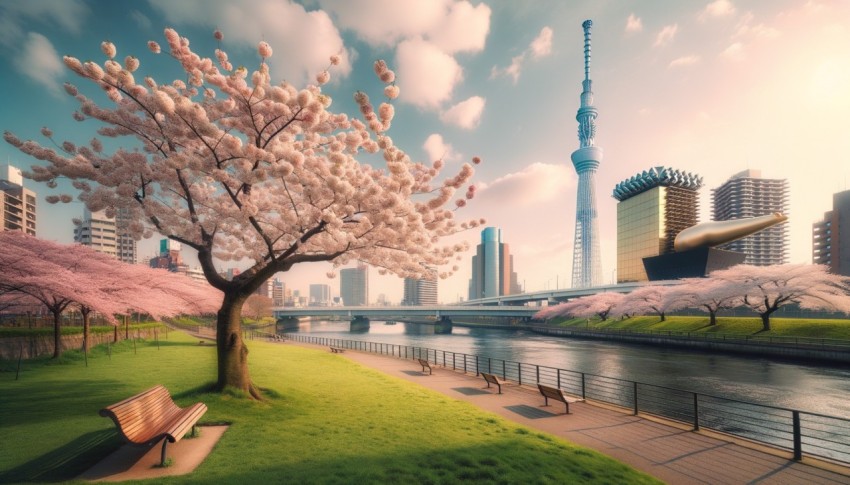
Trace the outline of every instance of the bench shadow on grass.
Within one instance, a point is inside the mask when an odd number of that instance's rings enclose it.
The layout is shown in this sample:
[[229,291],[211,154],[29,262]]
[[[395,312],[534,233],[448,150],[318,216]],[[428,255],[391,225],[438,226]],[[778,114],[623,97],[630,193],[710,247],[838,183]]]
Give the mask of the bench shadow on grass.
[[[44,423],[54,420],[64,420],[70,417],[85,416],[97,416],[98,410],[120,399],[116,399],[116,394],[122,394],[125,386],[121,381],[101,379],[97,380],[73,380],[53,381],[48,385],[28,387],[26,392],[15,392],[7,389],[0,393],[0,408],[9,413],[6,417],[17,424]],[[53,403],[61,396],[63,404],[62,409],[56,409]]]
[[115,429],[105,429],[87,433],[60,447],[46,453],[10,470],[0,473],[0,483],[41,482],[54,482],[70,480],[79,475],[99,460],[120,446],[121,441]]

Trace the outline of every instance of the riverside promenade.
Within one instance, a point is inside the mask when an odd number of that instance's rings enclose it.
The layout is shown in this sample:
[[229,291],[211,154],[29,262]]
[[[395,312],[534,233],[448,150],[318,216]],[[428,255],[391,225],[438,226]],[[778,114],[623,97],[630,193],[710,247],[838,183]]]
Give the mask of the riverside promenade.
[[[513,421],[604,453],[670,484],[850,484],[850,468],[804,458],[803,462],[792,461],[789,453],[750,443],[744,446],[732,437],[710,432],[693,432],[689,427],[672,422],[631,415],[628,411],[605,405],[580,402],[570,405],[572,414],[564,415],[564,404],[550,400],[550,407],[542,407],[543,399],[536,389],[510,384],[501,386],[503,394],[498,395],[495,387],[487,388],[483,378],[434,366],[433,375],[423,374],[417,362],[390,356],[347,350],[338,356],[464,401]],[[327,347],[288,341],[285,345],[297,345],[327,350]]]

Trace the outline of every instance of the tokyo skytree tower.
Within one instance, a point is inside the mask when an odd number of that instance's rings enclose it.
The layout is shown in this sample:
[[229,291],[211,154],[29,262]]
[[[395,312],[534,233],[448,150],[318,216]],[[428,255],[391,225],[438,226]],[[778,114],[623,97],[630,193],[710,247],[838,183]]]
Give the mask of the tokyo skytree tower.
[[585,20],[582,25],[584,32],[584,79],[582,83],[581,104],[576,116],[579,123],[578,132],[581,147],[571,154],[571,159],[579,177],[578,186],[572,276],[572,288],[599,286],[602,281],[595,188],[595,175],[603,155],[602,148],[595,146],[594,140],[596,133],[595,121],[598,111],[593,105],[592,82],[589,75],[591,52],[591,34],[592,20]]

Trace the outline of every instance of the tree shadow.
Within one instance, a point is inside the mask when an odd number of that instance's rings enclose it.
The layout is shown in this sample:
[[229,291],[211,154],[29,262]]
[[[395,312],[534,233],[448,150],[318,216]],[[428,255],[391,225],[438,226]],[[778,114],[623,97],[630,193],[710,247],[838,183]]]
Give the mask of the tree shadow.
[[[121,399],[122,395],[126,396],[133,394],[132,389],[122,382],[115,380],[79,380],[54,381],[44,385],[28,387],[25,393],[8,389],[0,395],[0,407],[4,412],[4,417],[17,424],[44,423],[53,420],[64,420],[74,416],[89,417],[97,417],[98,410]],[[63,403],[60,414],[53,404],[58,400]]]
[[105,429],[87,433],[62,446],[46,453],[10,470],[0,473],[0,483],[41,482],[57,482],[70,480],[79,475],[122,444],[120,438],[114,429]]

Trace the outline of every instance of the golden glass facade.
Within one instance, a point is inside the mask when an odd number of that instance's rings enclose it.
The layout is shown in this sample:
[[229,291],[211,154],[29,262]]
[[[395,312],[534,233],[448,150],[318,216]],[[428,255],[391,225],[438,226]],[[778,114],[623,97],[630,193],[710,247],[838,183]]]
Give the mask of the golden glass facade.
[[662,253],[665,240],[664,218],[666,201],[666,187],[658,186],[622,201],[617,204],[617,282],[648,281],[643,262],[643,257],[656,256]]

